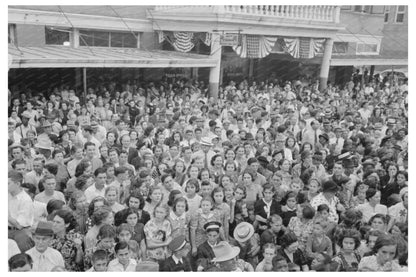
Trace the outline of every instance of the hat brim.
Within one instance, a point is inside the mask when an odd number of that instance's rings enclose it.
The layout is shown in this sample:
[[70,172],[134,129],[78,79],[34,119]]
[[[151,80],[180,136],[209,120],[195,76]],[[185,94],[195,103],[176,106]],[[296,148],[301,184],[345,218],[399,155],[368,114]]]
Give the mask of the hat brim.
[[230,260],[236,257],[240,252],[240,248],[238,247],[232,246],[232,251],[229,252],[225,255],[221,257],[216,257],[211,261],[216,262],[222,262]]
[[[244,238],[240,238],[237,233],[237,226],[236,229],[234,231],[233,236],[236,241],[241,242],[245,242],[249,240],[254,234],[254,228],[251,224],[247,223],[246,225],[247,225],[250,231],[249,231],[248,235]],[[239,223],[242,224],[244,223]]]

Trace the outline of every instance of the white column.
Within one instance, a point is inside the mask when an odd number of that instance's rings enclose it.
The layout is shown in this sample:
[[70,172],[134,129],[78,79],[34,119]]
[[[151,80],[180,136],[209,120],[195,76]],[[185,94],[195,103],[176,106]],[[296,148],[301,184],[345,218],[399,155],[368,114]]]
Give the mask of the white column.
[[209,96],[213,96],[215,100],[218,96],[218,89],[219,85],[221,82],[220,77],[221,65],[221,61],[222,47],[220,44],[220,35],[217,33],[212,33],[211,48],[211,53],[210,58],[216,61],[216,66],[211,68],[210,67],[209,84]]
[[71,36],[72,42],[71,40],[72,47],[77,48],[79,47],[79,38],[80,40],[79,33],[79,29],[75,28],[74,27],[72,34],[72,38]]
[[327,38],[325,42],[325,47],[321,66],[320,75],[320,89],[321,93],[325,88],[326,90],[328,78],[330,65],[331,55],[332,57],[333,39],[331,38]]

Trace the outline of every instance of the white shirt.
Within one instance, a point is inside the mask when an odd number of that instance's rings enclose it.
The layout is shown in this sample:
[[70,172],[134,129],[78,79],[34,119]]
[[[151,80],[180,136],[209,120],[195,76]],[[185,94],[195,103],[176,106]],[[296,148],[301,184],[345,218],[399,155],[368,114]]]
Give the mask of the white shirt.
[[34,215],[33,203],[31,197],[23,190],[13,197],[9,192],[8,197],[8,209],[10,216],[18,222],[21,226],[25,227],[29,227],[33,225]]
[[45,192],[45,191],[42,192],[36,195],[34,199],[37,201],[42,202],[46,204],[51,200],[53,200],[54,199],[64,201],[62,202],[66,203],[65,198],[62,192],[58,191],[54,191],[53,195],[51,196],[46,195]]
[[44,253],[41,253],[37,251],[35,247],[34,247],[25,252],[29,255],[30,255],[33,261],[33,267],[32,271],[37,272],[51,272],[52,269],[57,266],[65,267],[64,259],[63,258],[60,252],[50,247],[48,247]]
[[126,269],[124,269],[124,266],[120,263],[118,259],[114,259],[109,263],[107,271],[110,272],[135,272],[137,263],[136,262],[134,259],[130,259],[129,263]]
[[13,256],[17,254],[21,253],[21,252],[16,242],[12,239],[8,239],[8,259],[9,259]]
[[391,218],[395,220],[395,222],[400,222],[405,223],[407,219],[408,213],[408,209],[404,207],[403,202],[400,202],[388,208],[388,216],[389,214]]
[[93,185],[92,185],[86,189],[84,193],[87,201],[88,203],[92,203],[91,202],[95,197],[100,196],[105,197],[105,190],[106,186],[104,184],[104,187],[100,190],[97,189],[94,183]]

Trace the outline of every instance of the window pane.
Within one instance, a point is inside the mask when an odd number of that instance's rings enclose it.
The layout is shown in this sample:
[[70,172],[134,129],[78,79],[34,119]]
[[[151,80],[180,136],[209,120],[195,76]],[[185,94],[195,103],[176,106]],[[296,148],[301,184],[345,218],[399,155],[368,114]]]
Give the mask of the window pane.
[[398,11],[400,12],[404,12],[405,10],[405,6],[398,6]]
[[377,52],[377,45],[375,44],[366,44],[365,47],[364,52]]
[[404,14],[397,14],[396,22],[403,22],[404,20]]
[[359,53],[364,52],[365,45],[363,44],[358,44],[357,47],[357,52],[361,52]]
[[384,16],[384,22],[388,22],[389,15],[387,12]]
[[51,45],[63,45],[64,42],[69,42],[69,32],[61,31],[53,29],[49,27],[45,27],[45,43]]
[[333,53],[338,54],[343,54],[347,53],[348,43],[346,42],[334,42],[333,47]]
[[94,39],[94,44],[93,46],[105,47],[109,47],[109,33],[107,32],[99,32],[95,31],[94,33],[93,31]]
[[94,46],[93,43],[93,36],[91,32],[87,31],[80,31],[80,38],[79,40],[80,46]]
[[362,10],[362,6],[354,6],[354,11],[357,12],[361,12]]
[[122,38],[122,34],[118,33],[111,33],[111,47],[123,47]]
[[127,33],[123,34],[123,47],[130,48],[137,48],[137,40],[136,38],[137,34],[133,35],[132,33]]

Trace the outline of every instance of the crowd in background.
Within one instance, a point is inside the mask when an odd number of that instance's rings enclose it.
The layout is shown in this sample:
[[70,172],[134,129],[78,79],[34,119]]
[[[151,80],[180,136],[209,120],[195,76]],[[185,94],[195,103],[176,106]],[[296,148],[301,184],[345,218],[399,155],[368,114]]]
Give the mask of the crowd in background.
[[353,78],[343,86],[330,85],[320,92],[317,83],[275,80],[231,82],[220,87],[218,97],[211,97],[205,83],[193,80],[164,78],[159,82],[102,83],[90,89],[83,95],[65,86],[44,94],[40,92],[18,93],[9,90],[8,142],[9,146],[8,203],[9,271],[349,271],[408,271],[408,96],[407,79],[379,82]]

